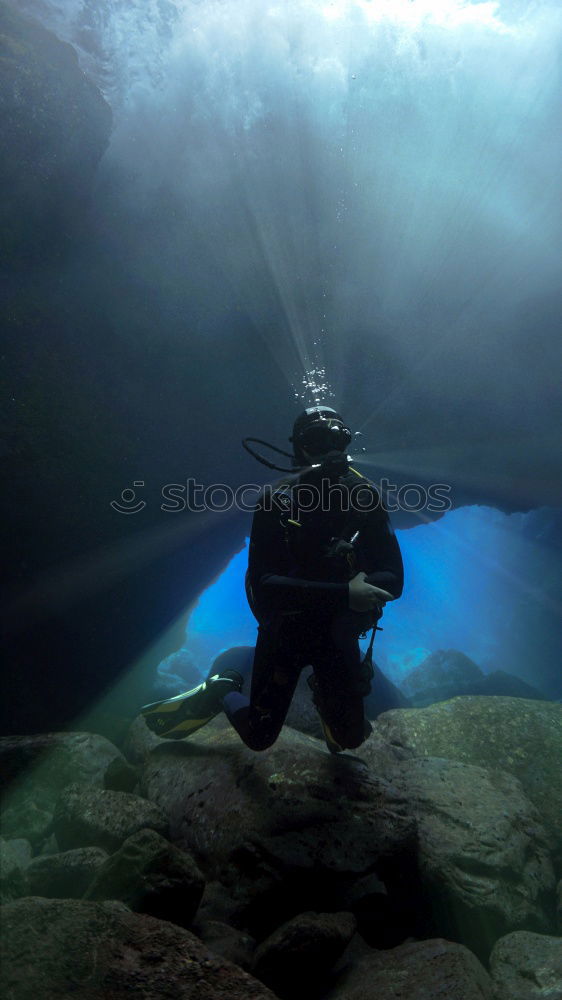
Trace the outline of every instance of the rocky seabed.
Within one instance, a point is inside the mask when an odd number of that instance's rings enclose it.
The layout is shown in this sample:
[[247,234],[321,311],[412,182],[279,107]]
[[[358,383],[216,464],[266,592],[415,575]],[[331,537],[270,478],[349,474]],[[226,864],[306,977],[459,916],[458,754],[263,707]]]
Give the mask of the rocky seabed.
[[149,732],[141,717],[134,721],[121,750],[102,735],[84,732],[8,737],[0,740],[3,795],[1,857],[1,996],[10,999],[79,997],[84,1000],[115,1000],[133,995],[152,1000],[239,1000],[285,1000],[562,1000],[562,706],[533,699],[460,697],[427,708],[389,711],[376,720],[372,737],[358,752],[332,756],[317,737],[287,726],[275,746],[260,755],[248,750],[222,717],[183,743],[160,740]]

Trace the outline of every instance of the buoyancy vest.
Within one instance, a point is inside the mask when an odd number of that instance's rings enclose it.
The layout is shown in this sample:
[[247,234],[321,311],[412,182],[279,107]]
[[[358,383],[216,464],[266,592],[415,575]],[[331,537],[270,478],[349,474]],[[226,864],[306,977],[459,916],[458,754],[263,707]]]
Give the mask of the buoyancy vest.
[[[365,523],[373,506],[380,503],[379,495],[371,483],[351,467],[347,473],[330,482],[325,489],[317,488],[316,497],[320,505],[317,509],[308,510],[308,501],[313,495],[309,487],[315,488],[316,484],[302,480],[289,484],[280,483],[273,493],[273,499],[279,510],[279,519],[283,528],[285,542],[294,574],[321,580],[346,581],[358,571],[357,554],[357,544],[361,530]],[[357,503],[358,489],[364,494],[361,506]]]

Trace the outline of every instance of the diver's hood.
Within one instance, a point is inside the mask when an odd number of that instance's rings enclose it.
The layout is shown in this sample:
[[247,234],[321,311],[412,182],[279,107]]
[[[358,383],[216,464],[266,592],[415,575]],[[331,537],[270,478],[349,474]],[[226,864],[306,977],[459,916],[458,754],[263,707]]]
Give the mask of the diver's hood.
[[331,407],[321,406],[307,408],[296,420],[290,440],[293,444],[295,465],[302,465],[307,461],[323,461],[326,457],[334,452],[342,453],[346,451],[352,439],[351,431],[344,423],[340,414]]

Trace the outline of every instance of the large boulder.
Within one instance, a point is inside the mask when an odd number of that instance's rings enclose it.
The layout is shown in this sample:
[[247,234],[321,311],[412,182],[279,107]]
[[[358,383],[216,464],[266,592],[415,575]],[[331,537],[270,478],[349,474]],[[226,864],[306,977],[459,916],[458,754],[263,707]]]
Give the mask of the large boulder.
[[562,867],[562,718],[562,704],[516,698],[490,697],[459,697],[447,702],[421,709],[388,712],[377,720],[374,730],[383,740],[409,749],[419,756],[441,757],[508,772],[520,781],[528,798],[536,807],[548,834],[557,870]]
[[562,1000],[562,938],[520,931],[512,933],[500,939],[496,944],[490,957],[490,967],[495,989],[494,1000]]
[[352,962],[343,964],[337,982],[324,996],[322,1000],[366,1000],[371,997],[377,1000],[463,1000],[493,1000],[492,985],[489,975],[473,953],[462,945],[439,939],[404,944],[391,950],[365,952]]
[[256,946],[255,940],[247,934],[218,920],[201,920],[197,918],[190,929],[197,935],[210,950],[246,970],[250,970],[253,962],[253,958]]
[[143,771],[143,788],[148,799],[158,805],[169,819],[171,840],[195,851],[211,870],[229,858],[233,850],[256,837],[267,843],[272,855],[304,869],[313,863],[329,870],[363,873],[380,859],[398,855],[415,834],[414,825],[398,814],[392,790],[383,779],[369,773],[363,762],[350,755],[332,756],[319,741],[286,727],[274,746],[260,755],[248,749],[233,730],[208,726],[188,742],[164,742],[151,753]]
[[439,758],[419,758],[396,765],[392,779],[418,825],[418,862],[423,891],[418,904],[429,920],[429,931],[463,943],[485,959],[498,937],[512,930],[524,928],[547,933],[552,926],[555,880],[545,833],[536,810],[525,796],[519,782],[509,774]]
[[117,762],[126,765],[125,759],[119,749],[103,736],[88,732],[64,732],[5,737],[0,738],[1,787],[3,791],[16,779],[26,780],[32,777],[43,785],[43,793],[51,802],[65,786],[73,782],[84,782],[103,788],[108,769]]
[[[143,716],[139,715],[133,720],[128,729],[123,744],[123,751],[126,758],[134,767],[142,767],[146,759],[155,748],[162,745],[162,739],[157,736],[149,729]],[[225,717],[225,723],[224,728],[227,728],[227,721]]]
[[234,965],[213,954],[190,932],[173,924],[128,911],[122,904],[35,898],[27,898],[6,905],[1,912],[3,931],[1,945],[0,980],[1,994],[11,1000],[27,1000],[31,997],[39,997],[43,1000],[60,1000],[64,997],[76,996],[83,1000],[128,1000],[132,995],[154,1000],[275,1000],[274,995],[263,985]]
[[[180,743],[163,741],[146,756],[142,783],[147,797],[161,808],[169,819],[171,840],[194,855],[207,877],[223,886],[216,894],[222,908],[225,896],[238,900],[241,911],[251,910],[254,918],[235,922],[261,939],[285,919],[305,910],[337,908],[338,893],[342,885],[376,869],[389,880],[410,870],[415,856],[416,830],[400,791],[395,791],[379,773],[370,775],[364,763],[351,755],[331,756],[322,742],[286,727],[274,746],[260,755],[248,749],[233,731],[219,723],[207,726],[191,739]],[[232,922],[234,912],[225,907],[219,912],[205,909],[206,918]]]
[[190,925],[200,903],[204,888],[204,878],[190,855],[171,844],[152,829],[144,829],[126,839],[121,847],[101,866],[85,894],[85,898],[96,901],[110,899],[121,900],[133,910],[171,921],[185,927]]
[[26,895],[33,896],[43,896],[49,898],[80,898],[108,857],[106,851],[97,847],[86,847],[34,858],[27,868],[25,881]]
[[167,818],[159,807],[139,796],[129,793],[106,790],[79,784],[71,784],[62,793],[57,802],[53,822],[55,835],[60,848],[64,851],[77,847],[96,846],[111,852],[117,850],[128,837],[147,827],[166,837],[168,830]]
[[2,793],[2,831],[6,837],[26,837],[38,848],[50,834],[55,805],[60,794],[69,784],[77,782],[101,788],[115,780],[115,775],[129,767],[121,752],[106,737],[86,732],[54,733],[0,738],[0,785]]
[[0,257],[9,264],[28,263],[47,250],[52,254],[62,249],[76,230],[88,200],[98,163],[108,143],[112,119],[110,108],[81,70],[74,50],[36,23],[20,15],[13,7],[2,2],[0,6],[0,130],[4,140],[0,171],[0,233]]
[[[341,896],[340,905],[355,916],[359,933],[366,944],[379,948],[391,948],[403,942],[405,937],[405,913],[400,898],[396,899],[396,892],[389,893],[387,887],[377,875],[372,873],[354,881]],[[415,892],[410,894],[410,908],[414,913],[416,908]]]
[[[321,913],[310,912],[300,914],[280,927],[260,945],[256,952],[253,967],[254,974],[274,990],[279,997],[291,997],[297,994],[307,980],[313,983],[323,982],[349,943],[356,930],[356,921],[351,913]],[[313,993],[310,985],[308,992]]]
[[473,660],[460,651],[453,649],[434,651],[405,675],[401,682],[403,691],[412,701],[414,707],[420,707],[463,694],[473,694],[475,689],[481,682],[484,676],[482,671]]
[[407,674],[401,683],[403,691],[409,698],[412,707],[423,707],[462,695],[480,695],[517,697],[542,700],[544,696],[540,691],[516,676],[500,670],[485,675],[473,660],[459,650],[450,649],[434,651]]

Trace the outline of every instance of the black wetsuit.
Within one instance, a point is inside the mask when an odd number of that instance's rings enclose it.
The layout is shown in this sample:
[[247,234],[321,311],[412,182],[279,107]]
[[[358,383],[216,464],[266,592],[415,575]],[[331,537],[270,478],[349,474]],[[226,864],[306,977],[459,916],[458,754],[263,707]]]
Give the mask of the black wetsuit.
[[[274,743],[282,727],[302,668],[313,665],[315,702],[332,739],[342,748],[359,747],[367,733],[362,699],[367,692],[358,637],[378,616],[350,611],[348,581],[356,572],[365,571],[369,582],[399,597],[403,586],[403,567],[399,546],[375,486],[355,472],[330,482],[341,487],[322,509],[311,511],[301,509],[309,503],[308,483],[301,482],[289,491],[282,485],[265,489],[254,513],[246,584],[249,602],[258,621],[258,638],[253,658],[251,698],[233,692],[224,699],[225,712],[243,740],[250,748],[261,751]],[[352,485],[365,487],[361,514],[347,513],[343,499]],[[343,558],[328,557],[325,552],[333,541],[343,536],[354,537],[353,551],[348,548]]]

